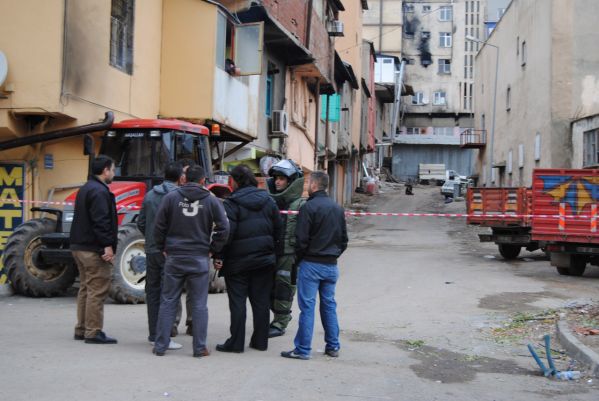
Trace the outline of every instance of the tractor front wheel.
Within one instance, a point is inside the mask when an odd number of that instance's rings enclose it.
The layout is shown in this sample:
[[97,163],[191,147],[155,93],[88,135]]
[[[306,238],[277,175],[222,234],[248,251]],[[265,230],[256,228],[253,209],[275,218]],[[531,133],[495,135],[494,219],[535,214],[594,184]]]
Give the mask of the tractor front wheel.
[[145,248],[144,250],[145,239],[143,235],[137,228],[135,224],[131,223],[119,226],[117,251],[114,260],[114,267],[112,283],[110,290],[110,296],[115,302],[123,304],[136,304],[145,302],[145,277],[146,273],[145,262]]
[[48,218],[36,218],[28,221],[17,227],[8,239],[3,254],[3,262],[8,278],[16,292],[20,294],[35,297],[51,297],[63,294],[74,282],[78,272],[74,263],[48,265],[43,263],[38,254],[42,246],[41,236],[55,232],[56,221]]

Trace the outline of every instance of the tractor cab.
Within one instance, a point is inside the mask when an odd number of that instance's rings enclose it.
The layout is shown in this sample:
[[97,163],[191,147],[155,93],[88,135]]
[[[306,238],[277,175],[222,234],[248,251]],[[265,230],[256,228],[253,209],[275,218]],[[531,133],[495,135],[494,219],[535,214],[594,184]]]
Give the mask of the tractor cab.
[[151,120],[135,119],[113,124],[113,128],[104,134],[100,148],[100,153],[112,157],[116,164],[116,172],[115,181],[140,181],[145,182],[148,188],[161,182],[164,169],[169,162],[187,159],[204,168],[207,177],[212,177],[211,164],[209,153],[209,130],[204,126],[176,120]]

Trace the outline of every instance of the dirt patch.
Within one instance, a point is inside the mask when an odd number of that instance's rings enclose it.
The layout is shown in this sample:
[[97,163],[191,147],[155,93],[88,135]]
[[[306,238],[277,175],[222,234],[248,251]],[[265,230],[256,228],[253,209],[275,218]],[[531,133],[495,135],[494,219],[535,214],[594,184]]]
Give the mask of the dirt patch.
[[446,383],[462,383],[474,380],[478,373],[497,373],[515,375],[538,375],[537,371],[520,367],[514,360],[504,360],[455,352],[446,349],[428,346],[421,340],[391,340],[374,334],[355,331],[343,332],[343,335],[351,341],[374,343],[386,343],[397,347],[402,350],[409,352],[411,357],[420,362],[409,366],[418,376],[432,381]]
[[[550,298],[567,299],[562,295],[547,291],[528,293],[524,292],[507,292],[490,295],[480,299],[478,307],[486,309],[504,311],[511,311],[516,312],[522,310],[522,306],[526,304],[530,304],[544,298]],[[539,310],[542,309],[532,305],[528,305],[528,309],[533,310]]]

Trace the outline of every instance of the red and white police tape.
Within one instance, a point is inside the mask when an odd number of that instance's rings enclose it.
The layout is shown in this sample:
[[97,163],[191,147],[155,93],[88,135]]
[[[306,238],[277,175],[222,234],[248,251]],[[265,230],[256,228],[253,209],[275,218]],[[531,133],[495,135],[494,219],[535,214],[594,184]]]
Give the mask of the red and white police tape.
[[[434,217],[457,218],[477,217],[481,218],[485,217],[494,218],[561,218],[582,220],[595,218],[593,216],[585,215],[566,215],[562,214],[556,215],[537,214],[539,215],[527,214],[523,215],[515,214],[477,214],[455,213],[413,213],[391,212],[356,212],[346,211],[346,215],[364,217],[368,216],[379,217]],[[74,206],[74,202],[43,201],[6,199],[0,199],[0,204],[7,203],[18,203],[43,205],[64,206]],[[141,206],[134,205],[119,208],[118,213],[124,213],[130,210],[140,210]],[[280,214],[298,214],[298,211],[282,210]]]

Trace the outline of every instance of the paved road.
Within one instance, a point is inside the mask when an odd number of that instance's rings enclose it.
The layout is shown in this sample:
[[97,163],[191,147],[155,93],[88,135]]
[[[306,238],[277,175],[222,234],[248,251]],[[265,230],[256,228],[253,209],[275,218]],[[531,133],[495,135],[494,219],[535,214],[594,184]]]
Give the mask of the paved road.
[[[352,223],[350,248],[341,260],[342,273],[338,289],[342,350],[339,360],[323,356],[323,330],[317,322],[314,347],[317,351],[311,361],[286,360],[278,356],[280,351],[290,349],[295,328],[295,319],[288,334],[272,341],[267,352],[248,350],[242,355],[214,354],[204,359],[191,358],[191,337],[179,336],[185,348],[160,358],[153,356],[146,338],[145,306],[108,304],[106,308],[106,331],[120,340],[117,346],[88,345],[71,340],[75,314],[75,298],[31,299],[16,296],[0,299],[0,359],[2,400],[115,400],[274,400],[595,400],[599,399],[598,381],[558,382],[539,377],[532,361],[522,344],[501,345],[489,338],[488,329],[513,312],[561,307],[572,299],[586,299],[598,296],[599,268],[591,268],[584,278],[561,277],[536,253],[514,262],[504,262],[493,246],[478,244],[474,230],[465,226],[463,221],[434,218],[356,218]],[[418,188],[413,198],[390,190],[371,201],[370,210],[391,211],[457,211],[465,207],[463,203],[444,205],[436,188]],[[226,294],[209,296],[210,316],[209,345],[212,349],[228,335],[228,315]]]

